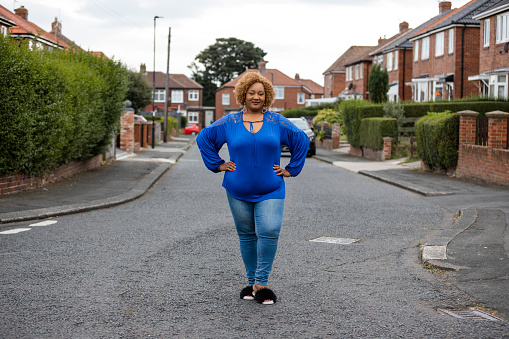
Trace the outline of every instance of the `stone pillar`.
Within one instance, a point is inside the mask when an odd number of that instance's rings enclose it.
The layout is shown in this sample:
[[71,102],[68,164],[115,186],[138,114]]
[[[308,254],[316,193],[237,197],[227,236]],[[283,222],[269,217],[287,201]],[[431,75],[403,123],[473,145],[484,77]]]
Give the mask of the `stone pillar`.
[[392,144],[393,138],[389,137],[384,137],[383,139],[384,143],[383,148],[382,160],[390,159],[392,154]]
[[[466,144],[475,144],[476,136],[476,124],[479,113],[474,111],[467,110],[461,111],[457,113],[460,118],[459,135],[459,145]],[[461,156],[461,150],[460,153]]]
[[336,149],[339,148],[340,142],[340,126],[338,123],[334,123],[332,126],[332,149]]
[[509,113],[504,112],[500,111],[494,111],[485,114],[489,118],[488,133],[488,148],[499,148],[504,149],[507,147],[508,129],[507,131],[508,125]]
[[121,118],[120,135],[120,149],[127,152],[134,152],[134,145],[135,141],[134,130],[134,110],[131,108],[126,108]]

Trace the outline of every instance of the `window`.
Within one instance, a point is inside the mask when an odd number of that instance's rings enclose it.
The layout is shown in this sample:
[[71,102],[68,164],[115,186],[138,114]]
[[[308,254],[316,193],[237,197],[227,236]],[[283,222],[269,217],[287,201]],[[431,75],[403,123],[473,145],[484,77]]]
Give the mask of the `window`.
[[485,21],[484,19],[484,30],[483,35],[484,33],[483,39],[484,43],[483,44],[484,47],[488,47],[490,43],[490,19],[486,19]]
[[393,67],[393,53],[391,52],[390,51],[387,55],[387,71],[392,71]]
[[398,53],[399,55],[398,51],[395,51],[394,54],[394,70],[397,70],[398,68]]
[[379,55],[378,58],[378,63],[381,67],[382,69],[383,65],[383,55]]
[[358,63],[355,67],[355,79],[358,80],[359,78],[359,65]]
[[454,29],[450,29],[449,31],[448,44],[448,53],[451,54],[454,52]]
[[426,37],[422,39],[421,54],[421,60],[425,60],[429,59],[429,37]]
[[229,105],[230,103],[230,94],[226,93],[223,93],[222,96],[222,105]]
[[415,41],[414,44],[414,52],[413,50],[414,58],[414,62],[418,61],[419,49],[419,41]]
[[496,41],[497,43],[504,42],[508,40],[509,40],[508,27],[509,29],[508,22],[509,13],[503,13],[505,14],[498,15],[497,18],[496,37]]
[[297,104],[304,104],[305,100],[305,93],[297,93]]
[[377,57],[376,55],[373,59],[373,64],[377,64]]
[[190,90],[188,93],[188,100],[191,101],[199,101],[199,91],[197,90]]
[[360,79],[363,79],[363,63],[361,63],[360,66]]
[[444,55],[444,32],[440,32],[435,35],[435,56],[440,56]]
[[490,75],[489,84],[490,82],[489,95],[498,98],[507,98],[507,74],[502,74],[504,75]]
[[282,86],[274,86],[275,94],[275,99],[284,99],[284,87]]
[[165,100],[165,90],[163,89],[157,89],[153,92],[154,94],[153,98],[154,102],[164,102]]
[[172,90],[171,95],[171,102],[174,103],[183,103],[183,90]]
[[188,123],[198,123],[199,113],[197,112],[188,112]]
[[3,26],[1,26],[1,34],[5,36],[7,36],[7,27]]

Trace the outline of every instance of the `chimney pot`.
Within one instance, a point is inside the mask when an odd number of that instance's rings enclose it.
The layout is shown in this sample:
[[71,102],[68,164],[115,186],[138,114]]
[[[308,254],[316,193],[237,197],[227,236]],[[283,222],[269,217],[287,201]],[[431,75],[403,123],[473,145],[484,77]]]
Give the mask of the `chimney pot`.
[[451,10],[452,6],[452,3],[449,1],[442,1],[440,2],[439,3],[439,14],[442,14],[443,12]]
[[146,70],[146,66],[143,62],[140,66],[140,72],[143,76],[144,75],[147,73]]
[[300,77],[299,73],[296,73],[295,78],[295,80],[300,81]]
[[15,9],[15,14],[19,16],[28,21],[28,10],[23,6],[19,7],[21,8]]

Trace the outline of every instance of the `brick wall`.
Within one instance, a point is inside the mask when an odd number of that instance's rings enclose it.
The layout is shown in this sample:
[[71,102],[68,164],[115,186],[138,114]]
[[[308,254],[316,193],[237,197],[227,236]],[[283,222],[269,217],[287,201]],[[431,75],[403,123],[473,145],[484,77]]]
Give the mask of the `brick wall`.
[[458,165],[456,171],[457,178],[462,178],[478,180],[484,182],[509,186],[509,149],[507,149],[508,125],[509,113],[497,111],[485,114],[489,118],[488,135],[488,146],[483,146],[475,145],[476,121],[478,113],[471,111],[457,112],[460,117],[460,137]]
[[0,195],[3,195],[17,193],[27,190],[34,189],[45,185],[49,183],[57,182],[63,178],[70,177],[79,173],[93,169],[101,166],[103,159],[102,155],[97,156],[85,161],[74,161],[66,165],[62,166],[47,174],[42,176],[38,176],[19,174],[9,174],[0,176]]
[[[496,69],[507,68],[509,67],[509,59],[507,54],[503,50],[504,43],[496,43],[496,15],[494,15],[481,21],[480,38],[480,59],[479,74],[487,71],[491,71]],[[490,19],[490,42],[489,46],[483,47],[484,42],[484,22],[486,19]]]
[[127,152],[134,152],[134,145],[135,141],[134,134],[134,110],[129,108],[128,107],[120,119],[120,149]]

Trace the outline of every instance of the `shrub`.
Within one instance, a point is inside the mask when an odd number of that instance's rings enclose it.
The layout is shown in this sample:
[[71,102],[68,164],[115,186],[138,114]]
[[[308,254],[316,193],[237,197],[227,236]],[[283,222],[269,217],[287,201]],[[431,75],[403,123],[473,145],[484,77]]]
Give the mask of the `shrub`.
[[359,130],[360,132],[360,142],[361,146],[369,148],[376,151],[383,149],[383,137],[392,137],[394,147],[397,143],[397,119],[393,118],[366,118],[361,121]]
[[293,118],[308,117],[310,121],[311,118],[317,115],[320,110],[329,108],[337,111],[339,103],[337,102],[335,103],[328,103],[300,108],[288,109],[280,113],[287,118]]
[[445,170],[455,168],[458,161],[459,135],[459,118],[457,114],[445,113],[443,114],[434,114],[428,115],[418,120],[415,125],[417,141],[417,150],[420,157],[424,163],[431,169],[440,169]]
[[404,109],[401,103],[398,102],[388,101],[383,106],[384,117],[389,118],[395,118],[399,119],[400,118],[404,118]]
[[32,50],[23,44],[0,35],[0,124],[0,139],[2,143],[0,150],[0,174],[14,173],[33,174],[42,174],[74,160],[84,160],[105,152],[109,148],[113,137],[119,128],[127,87],[126,69],[115,61],[96,57],[86,52]]
[[388,73],[386,69],[382,69],[379,64],[374,64],[369,75],[368,84],[368,90],[370,94],[370,100],[374,103],[382,103],[388,101],[387,94],[389,90],[389,77]]
[[319,110],[317,114],[313,120],[313,125],[319,125],[323,122],[327,122],[331,125],[334,123],[342,124],[341,116],[340,116],[339,112],[331,108],[325,108],[327,109],[323,109]]

